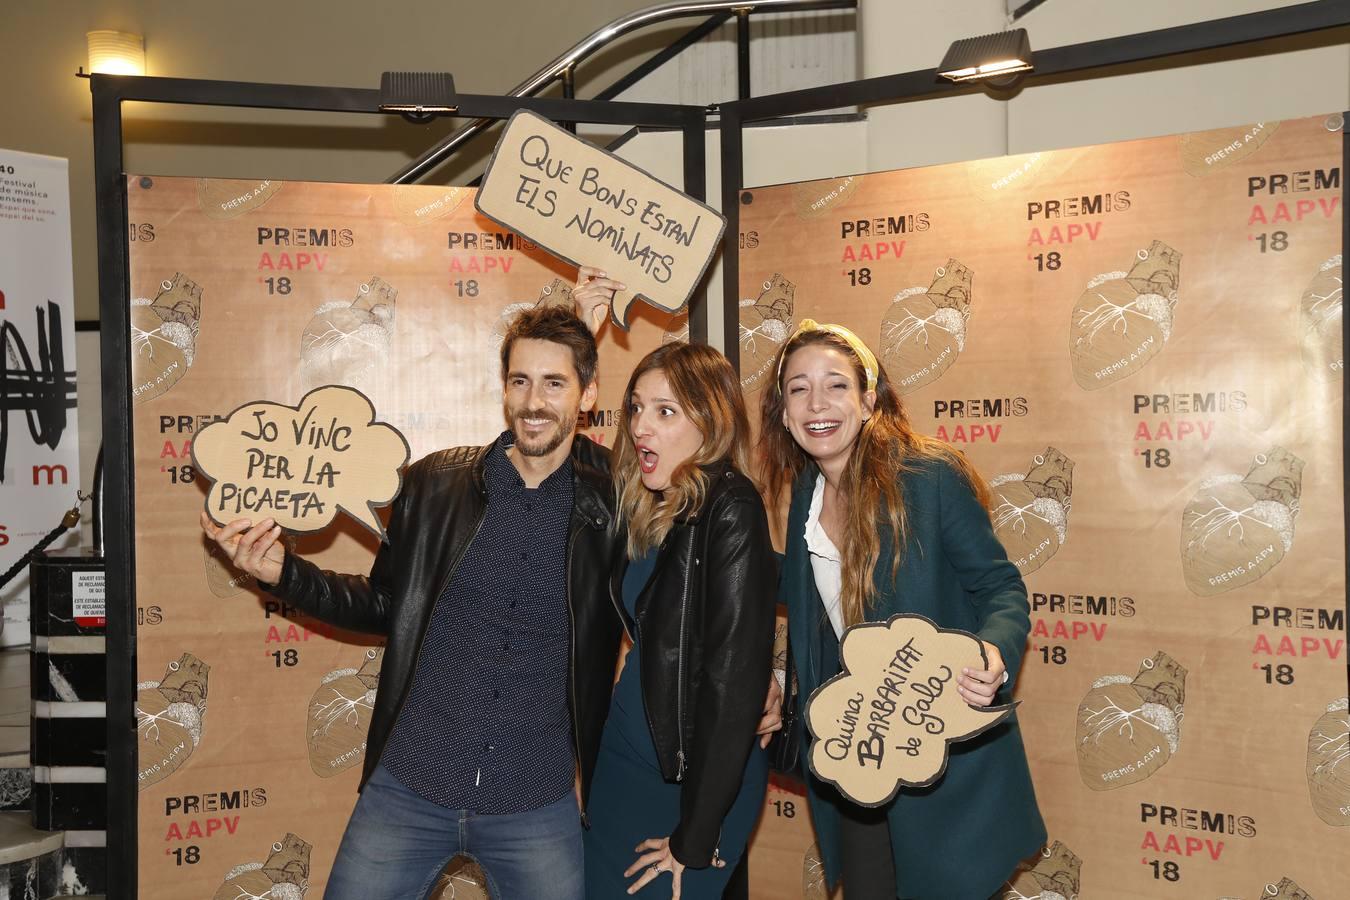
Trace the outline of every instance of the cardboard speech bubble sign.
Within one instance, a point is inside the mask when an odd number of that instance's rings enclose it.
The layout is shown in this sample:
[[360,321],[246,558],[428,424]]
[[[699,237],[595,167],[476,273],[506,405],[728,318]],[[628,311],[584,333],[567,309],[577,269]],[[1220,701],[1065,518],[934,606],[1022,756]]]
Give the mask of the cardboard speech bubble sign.
[[375,421],[374,407],[364,394],[349,387],[328,385],[308,392],[295,407],[263,400],[239,406],[225,421],[215,422],[200,431],[192,443],[193,464],[212,484],[206,499],[206,512],[220,525],[239,518],[271,518],[291,532],[313,532],[328,526],[341,510],[383,539],[384,532],[374,509],[392,503],[401,488],[401,470],[411,456],[408,443],[394,427]]
[[719,247],[726,219],[710,206],[697,201],[629,163],[578,138],[539,115],[521,109],[512,116],[490,159],[475,205],[482,214],[571,263],[597,265],[628,288],[614,297],[611,318],[626,331],[632,303],[639,298],[671,314],[683,310]]
[[949,744],[975,736],[1003,721],[1018,704],[980,708],[970,707],[958,693],[955,682],[963,667],[985,670],[988,661],[980,640],[967,632],[943,629],[922,615],[897,614],[884,623],[861,623],[844,632],[840,652],[844,671],[813,691],[805,710],[806,721],[814,738],[807,760],[813,773],[861,806],[874,807],[888,803],[903,786],[922,787],[935,783],[946,769]]

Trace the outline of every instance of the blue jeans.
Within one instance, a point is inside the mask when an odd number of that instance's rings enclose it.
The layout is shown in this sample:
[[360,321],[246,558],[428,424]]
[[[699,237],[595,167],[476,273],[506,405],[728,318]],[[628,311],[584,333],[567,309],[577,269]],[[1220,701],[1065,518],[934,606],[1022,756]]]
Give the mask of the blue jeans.
[[519,814],[484,815],[441,807],[412,792],[380,766],[364,787],[345,832],[324,896],[328,900],[403,900],[427,897],[445,865],[456,855],[467,856],[482,865],[493,900],[584,900],[582,836],[577,802],[571,790],[550,806]]

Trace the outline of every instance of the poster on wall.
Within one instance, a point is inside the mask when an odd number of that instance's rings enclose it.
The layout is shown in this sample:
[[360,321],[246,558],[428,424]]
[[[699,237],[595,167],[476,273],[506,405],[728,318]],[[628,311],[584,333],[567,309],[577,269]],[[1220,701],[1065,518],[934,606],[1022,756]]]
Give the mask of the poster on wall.
[[[1000,897],[1342,897],[1350,826],[1350,776],[1342,453],[1342,246],[1344,121],[1338,114],[1154,139],[748,190],[741,197],[740,363],[750,406],[773,384],[768,362],[802,317],[846,325],[875,348],[917,428],[965,452],[992,486],[994,529],[1028,585],[1032,628],[1017,687],[1020,721],[1050,839],[1040,856],[1009,877]],[[757,896],[824,896],[801,885],[815,860],[800,803],[772,791],[750,861]],[[788,832],[798,833],[796,866],[782,858]]]
[[[68,167],[65,159],[0,149],[0,572],[5,572],[60,522],[63,514],[75,504],[79,481],[78,435],[76,412],[74,317]],[[0,591],[3,614],[0,646],[28,646],[30,635],[28,572],[22,571]],[[51,545],[52,550],[68,549],[78,544],[78,530],[72,530]]]
[[[576,270],[475,212],[471,188],[221,180],[128,175],[135,509],[139,896],[147,898],[274,896],[320,897],[356,794],[383,651],[371,636],[339,632],[274,600],[205,543],[197,523],[210,486],[193,466],[193,436],[247,404],[265,402],[295,408],[308,394],[330,385],[358,391],[375,411],[372,429],[387,425],[405,436],[412,461],[440,448],[488,443],[504,431],[499,346],[512,315],[538,303],[566,302]],[[686,323],[645,306],[634,310],[631,332],[602,331],[598,405],[579,422],[582,438],[612,445],[621,391],[634,364],[649,348],[688,336]],[[326,568],[365,574],[379,542],[374,528],[341,514],[319,532],[292,537],[294,551]],[[462,893],[472,890],[463,872],[451,879]]]

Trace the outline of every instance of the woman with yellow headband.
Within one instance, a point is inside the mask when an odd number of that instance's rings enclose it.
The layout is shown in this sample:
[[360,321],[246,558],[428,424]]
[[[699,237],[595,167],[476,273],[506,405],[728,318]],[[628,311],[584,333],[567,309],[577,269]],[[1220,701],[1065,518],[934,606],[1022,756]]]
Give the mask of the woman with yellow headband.
[[[775,361],[776,381],[763,391],[760,447],[770,501],[789,505],[780,597],[788,607],[790,635],[801,697],[840,672],[839,641],[845,628],[863,621],[884,621],[896,613],[919,613],[943,627],[970,631],[982,640],[989,661],[987,670],[963,670],[956,681],[962,698],[975,707],[1008,700],[1029,631],[1026,587],[995,536],[988,514],[989,488],[963,456],[948,445],[914,432],[893,384],[871,350],[848,329],[806,319],[783,345]],[[829,883],[843,879],[847,900],[931,898],[984,900],[994,894],[1022,859],[1038,851],[1046,839],[1017,722],[1014,716],[970,741],[954,744],[943,779],[925,789],[903,789],[891,803],[873,810],[855,805],[824,783],[808,775],[808,799]]]

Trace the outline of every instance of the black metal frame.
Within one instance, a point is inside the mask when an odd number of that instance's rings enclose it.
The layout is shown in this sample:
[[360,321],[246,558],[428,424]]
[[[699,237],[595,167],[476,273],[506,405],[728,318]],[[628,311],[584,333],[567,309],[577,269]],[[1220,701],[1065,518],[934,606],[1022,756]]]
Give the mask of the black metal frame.
[[[103,428],[107,467],[112,473],[132,473],[127,212],[123,177],[122,102],[128,101],[379,114],[377,90],[98,75],[92,78],[102,362]],[[137,804],[134,687],[136,680],[133,495],[130,476],[108,480],[105,502],[108,606],[108,852],[110,897],[134,897],[137,887]],[[789,117],[858,104],[906,102],[973,92],[979,87],[943,83],[932,69],[750,99],[747,48],[738,47],[739,99],[720,105],[722,208],[728,221],[724,239],[722,312],[727,356],[738,363],[739,203],[744,183],[742,130],[750,122]],[[1122,65],[1173,57],[1186,64],[1185,56],[1350,25],[1350,5],[1341,0],[1321,0],[1292,7],[1037,52],[1035,71],[1026,83],[1099,77]],[[709,108],[592,100],[525,98],[461,94],[459,116],[503,119],[526,108],[556,121],[655,127],[682,130],[685,192],[702,200],[705,181],[704,136]],[[691,338],[706,341],[709,314],[704,291],[690,305]],[[1350,583],[1350,495],[1345,496],[1347,579]],[[1343,203],[1346,255],[1350,257],[1350,207]],[[1350,469],[1350,445],[1343,427],[1344,469]],[[1343,172],[1350,170],[1350,137],[1346,138]],[[1350,405],[1350,379],[1343,379],[1343,399]],[[1343,336],[1344,352],[1350,355],[1350,333]],[[746,29],[738,26],[738,46]]]
[[[380,112],[378,90],[160,78],[95,75],[91,78],[97,217],[104,444],[108,471],[127,475],[109,479],[105,496],[108,615],[107,645],[108,709],[108,893],[115,897],[135,897],[137,890],[137,791],[134,710],[136,675],[134,548],[133,442],[130,394],[130,322],[128,216],[123,166],[122,103],[126,101],[395,115]],[[682,131],[684,192],[704,200],[706,179],[705,143],[706,109],[694,106],[461,94],[458,116],[503,119],[524,108],[553,120],[675,129]],[[705,286],[689,304],[692,339],[706,342],[708,317]]]

